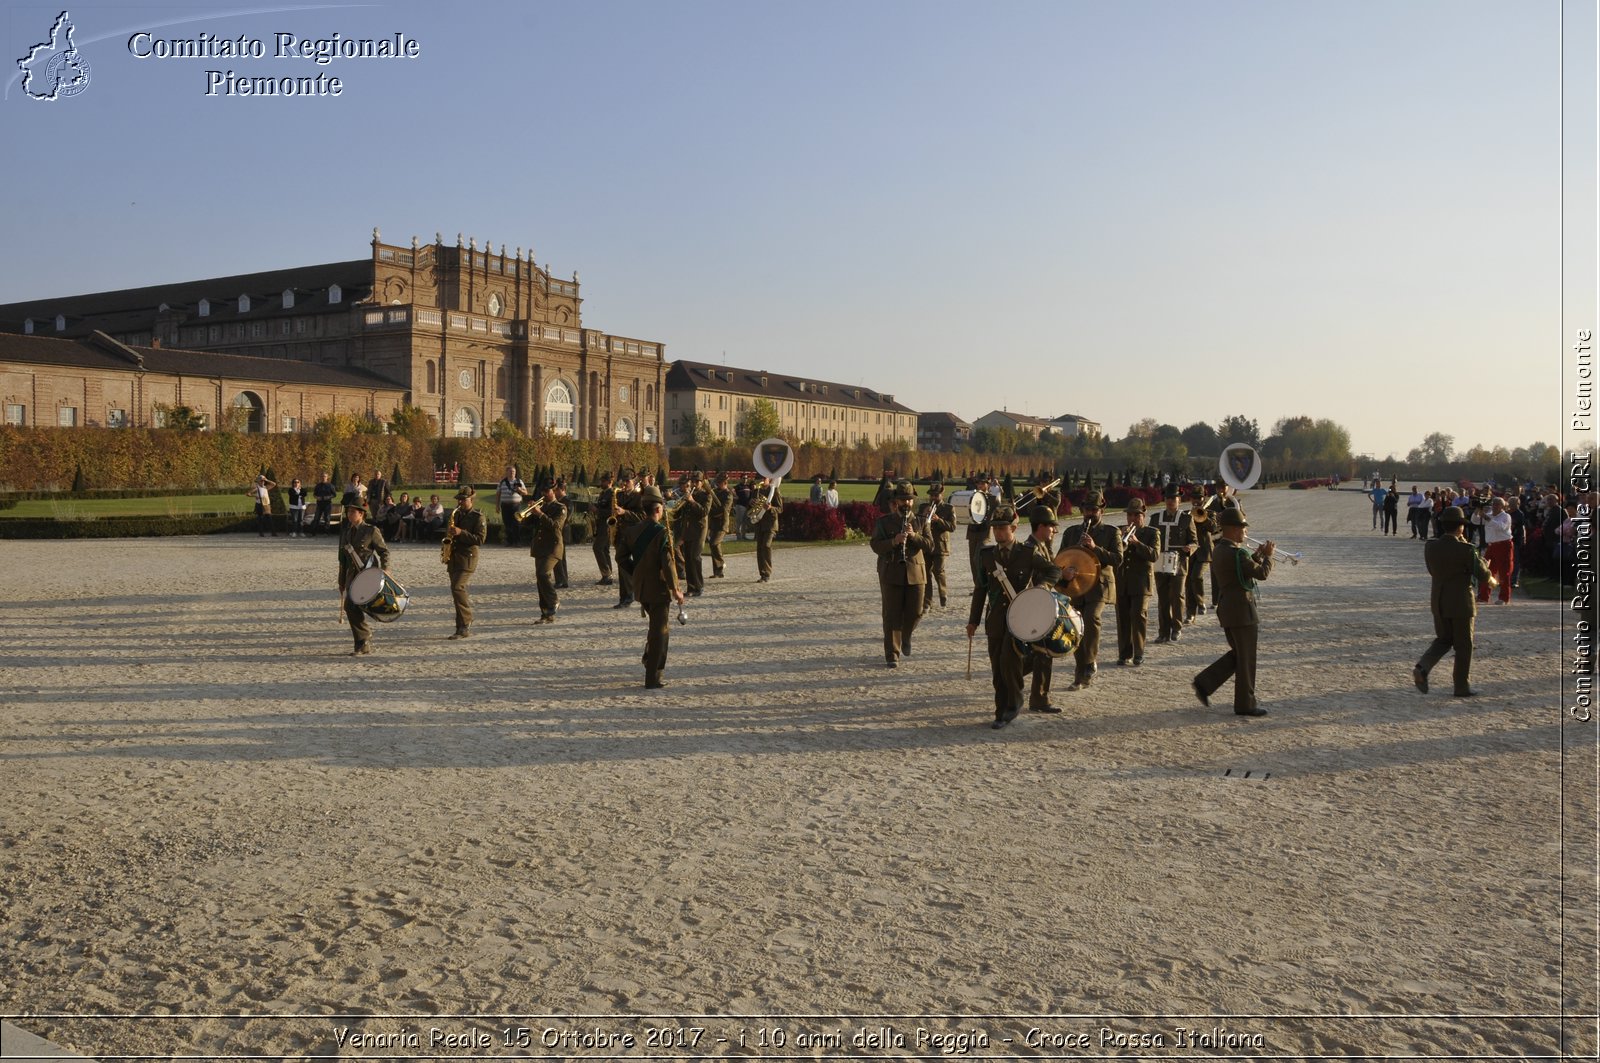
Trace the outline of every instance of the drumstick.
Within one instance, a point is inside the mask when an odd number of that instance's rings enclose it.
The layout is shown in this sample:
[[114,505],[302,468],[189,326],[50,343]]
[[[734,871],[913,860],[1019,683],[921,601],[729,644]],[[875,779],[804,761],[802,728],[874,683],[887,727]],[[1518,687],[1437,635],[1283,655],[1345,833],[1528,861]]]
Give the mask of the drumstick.
[[966,679],[971,680],[972,657],[973,647],[973,636],[969,635],[969,651],[967,661]]

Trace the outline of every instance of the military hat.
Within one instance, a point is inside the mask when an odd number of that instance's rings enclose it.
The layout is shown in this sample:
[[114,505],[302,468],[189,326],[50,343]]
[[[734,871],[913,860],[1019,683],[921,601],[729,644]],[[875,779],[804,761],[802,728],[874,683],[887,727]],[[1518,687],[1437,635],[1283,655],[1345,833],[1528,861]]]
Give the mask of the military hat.
[[1029,509],[1029,516],[1030,524],[1034,527],[1045,525],[1055,526],[1059,523],[1056,512],[1047,506],[1036,504]]
[[1163,499],[1175,499],[1180,497],[1180,492],[1179,487],[1175,484],[1170,484],[1163,490]]
[[1003,503],[996,506],[990,513],[988,523],[994,525],[1013,525],[1017,523],[1018,517],[1016,509],[1010,504]]
[[1441,529],[1457,527],[1465,524],[1465,514],[1459,506],[1448,506],[1439,514],[1438,523]]
[[1082,508],[1104,509],[1105,501],[1104,495],[1099,490],[1092,490],[1087,493],[1082,502]]
[[1219,524],[1224,527],[1248,527],[1248,522],[1243,512],[1237,508],[1224,508],[1219,520]]
[[359,502],[352,502],[342,506],[343,510],[347,512],[354,510],[358,510],[362,512],[364,516],[368,514],[367,506],[363,503]]
[[476,491],[472,485],[468,484],[462,486],[458,491],[455,496],[458,500],[475,497]]
[[898,499],[913,499],[917,496],[914,487],[908,482],[902,482],[896,486],[893,494],[893,498]]
[[1146,504],[1141,498],[1133,497],[1128,502],[1125,508],[1125,512],[1130,514],[1146,512]]
[[639,493],[640,506],[647,507],[653,504],[664,504],[664,499],[659,490],[653,485],[647,485]]
[[613,478],[613,474],[609,471],[603,471],[600,476],[600,481],[602,484],[611,482]]
[[943,485],[939,482],[935,482],[929,485],[929,491],[930,495],[935,494],[943,493]]

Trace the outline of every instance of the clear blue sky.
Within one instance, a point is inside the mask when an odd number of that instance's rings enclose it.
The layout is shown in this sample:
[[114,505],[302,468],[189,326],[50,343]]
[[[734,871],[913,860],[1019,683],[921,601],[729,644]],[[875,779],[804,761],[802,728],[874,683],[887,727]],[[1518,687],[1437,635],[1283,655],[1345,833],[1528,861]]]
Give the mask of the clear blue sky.
[[[0,302],[362,257],[374,225],[396,243],[440,232],[528,248],[562,276],[580,270],[590,325],[666,343],[669,355],[868,384],[920,410],[950,409],[971,420],[998,406],[1046,416],[1072,411],[1101,421],[1114,437],[1145,416],[1180,426],[1244,413],[1268,428],[1282,415],[1328,417],[1350,428],[1356,451],[1401,455],[1436,430],[1466,446],[1561,441],[1559,4],[1464,0],[1139,2],[591,2],[314,5],[113,3],[70,8],[93,80],[82,94],[46,104],[25,99],[14,76],[0,107],[11,164],[5,171]],[[422,48],[418,60],[134,59],[126,39],[138,29],[168,37],[274,35],[412,36]],[[333,74],[345,82],[340,98],[207,98],[205,70],[230,68],[244,76]],[[46,35],[61,6],[21,1],[3,10],[8,66]]]

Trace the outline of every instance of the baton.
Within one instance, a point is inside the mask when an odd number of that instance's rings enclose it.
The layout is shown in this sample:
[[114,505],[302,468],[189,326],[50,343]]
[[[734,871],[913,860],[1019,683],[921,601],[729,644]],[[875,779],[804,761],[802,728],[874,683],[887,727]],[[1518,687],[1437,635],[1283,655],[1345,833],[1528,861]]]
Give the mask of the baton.
[[971,668],[973,644],[973,637],[969,635],[969,649],[967,661],[966,679],[970,681],[971,677]]

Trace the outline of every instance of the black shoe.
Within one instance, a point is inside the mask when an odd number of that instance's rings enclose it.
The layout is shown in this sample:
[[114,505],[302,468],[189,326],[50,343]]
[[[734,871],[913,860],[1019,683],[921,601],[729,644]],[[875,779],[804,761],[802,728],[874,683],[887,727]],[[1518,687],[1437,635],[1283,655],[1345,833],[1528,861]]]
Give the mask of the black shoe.
[[371,655],[372,652],[368,644],[363,643],[355,646],[351,653],[352,656],[363,655]]
[[1209,707],[1209,695],[1203,690],[1198,679],[1194,679],[1191,683],[1192,688],[1197,698],[1203,706]]
[[1143,656],[1136,656],[1132,661],[1132,667],[1138,667],[1142,666]]
[[1047,714],[1059,714],[1063,711],[1061,708],[1047,703],[1041,706],[1030,706],[1028,711]]
[[1170,637],[1170,642],[1176,642],[1180,640],[1181,636],[1181,632],[1174,632]]
[[765,583],[769,581],[769,577],[765,576],[760,576],[757,583]]
[[1478,691],[1467,689],[1452,692],[1454,697],[1473,697],[1478,696]]
[[448,640],[456,640],[466,638],[469,636],[465,630],[458,630],[448,637]]
[[703,596],[703,590],[695,590],[690,592],[690,596],[697,598]]
[[1012,711],[996,718],[992,726],[993,729],[1002,729],[1016,718],[1017,713],[1014,708]]
[[625,600],[620,600],[611,608],[616,609],[621,609],[626,608],[629,602]]
[[1249,717],[1261,717],[1268,714],[1268,710],[1257,706],[1246,709],[1234,709],[1235,715]]
[[889,668],[894,669],[898,667],[898,661],[894,658],[888,658],[885,665]]
[[1419,691],[1425,694],[1429,692],[1427,673],[1418,666],[1413,668],[1412,676],[1414,684]]
[[1163,644],[1171,641],[1171,636],[1167,635],[1161,635],[1153,642],[1156,644]]
[[660,689],[664,687],[664,683],[659,677],[652,679],[648,678],[644,684],[646,689]]

